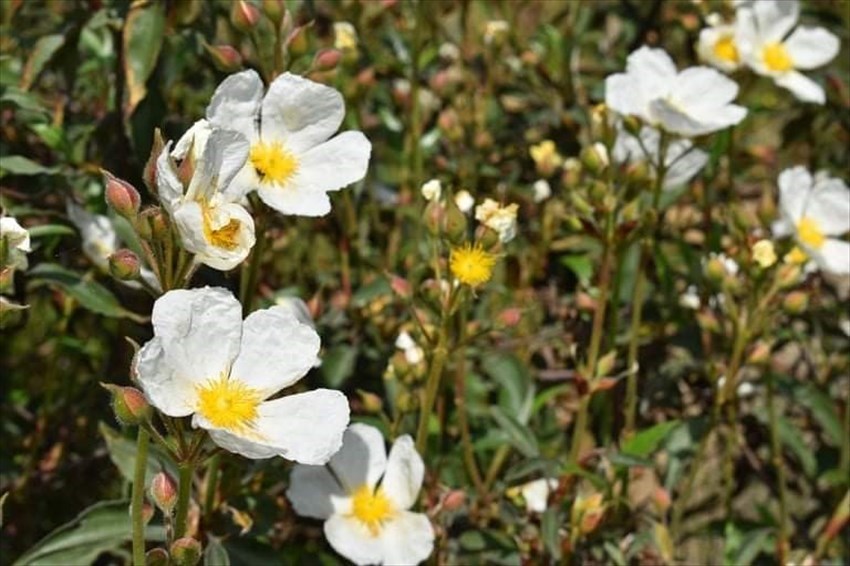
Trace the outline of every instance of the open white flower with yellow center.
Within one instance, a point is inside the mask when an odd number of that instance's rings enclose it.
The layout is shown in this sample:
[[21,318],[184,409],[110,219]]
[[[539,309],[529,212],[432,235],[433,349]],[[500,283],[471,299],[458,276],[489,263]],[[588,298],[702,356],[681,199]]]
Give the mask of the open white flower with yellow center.
[[0,218],[0,246],[2,246],[3,256],[3,263],[0,268],[4,268],[8,266],[14,269],[25,269],[29,266],[26,254],[31,251],[31,242],[29,232],[19,224],[14,217],[4,216]]
[[619,114],[639,117],[648,124],[685,137],[704,135],[726,128],[743,120],[747,113],[746,108],[731,103],[738,93],[738,84],[716,70],[701,66],[688,68],[679,72],[670,56],[664,50],[643,46],[628,56],[626,72],[612,75],[605,79],[606,105]]
[[[234,189],[232,182],[247,160],[249,148],[247,140],[237,132],[212,128],[204,121],[199,121],[180,139],[172,153],[170,141],[157,160],[157,182],[160,200],[175,222],[186,250],[195,254],[198,261],[215,269],[226,270],[234,268],[246,258],[255,242],[254,222],[247,210],[238,202],[244,195]],[[185,188],[181,178],[191,175]],[[181,161],[179,165],[175,163],[175,157]]]
[[424,464],[409,435],[400,436],[394,443],[387,458],[383,436],[375,427],[353,423],[345,432],[342,447],[325,466],[298,465],[293,468],[287,495],[297,513],[302,516],[324,520],[324,531],[330,545],[340,554],[358,565],[371,564],[403,565],[416,564],[427,559],[433,550],[434,530],[426,515],[409,511],[417,499],[424,476]]
[[169,291],[155,302],[152,315],[154,337],[141,348],[134,361],[133,370],[150,403],[163,413],[173,417],[193,416],[193,426],[206,429],[215,443],[227,450],[255,460],[277,456],[309,464],[323,464],[339,449],[349,418],[349,408],[345,396],[337,391],[322,389],[271,399],[276,393],[300,380],[313,365],[320,347],[320,338],[311,327],[298,321],[287,308],[277,306],[254,312],[243,321],[239,302],[225,288],[208,288]]
[[617,126],[617,135],[612,152],[613,160],[618,163],[629,163],[648,162],[650,166],[650,173],[655,179],[662,159],[665,166],[665,172],[662,188],[666,190],[674,189],[686,184],[704,167],[708,160],[708,153],[694,147],[690,140],[676,138],[667,143],[665,153],[661,157],[661,134],[657,129],[647,126],[642,127],[639,134],[639,139],[625,130],[620,122]]
[[800,26],[794,29],[799,17],[799,3],[795,0],[759,0],[737,10],[738,46],[744,61],[758,74],[772,77],[776,84],[791,91],[801,101],[823,104],[825,100],[824,90],[819,84],[802,74],[799,70],[810,70],[825,65],[838,54],[840,43],[838,37],[825,29]]
[[782,171],[778,180],[780,200],[781,219],[774,223],[772,229],[775,236],[780,237],[793,235],[798,245],[789,255],[789,261],[804,263],[810,257],[823,272],[838,275],[850,274],[850,243],[834,237],[850,232],[850,188],[842,181],[820,173],[813,178],[804,167],[799,166]]
[[517,214],[519,207],[516,203],[503,206],[496,201],[492,199],[487,198],[483,203],[475,207],[475,219],[499,234],[499,238],[502,243],[506,243],[512,240],[516,235]]
[[737,27],[733,24],[728,24],[717,21],[709,21],[710,25],[701,30],[696,47],[697,53],[702,61],[725,72],[732,72],[740,68],[742,63],[737,41]]
[[238,131],[249,140],[250,148],[248,159],[234,181],[236,190],[244,195],[255,189],[267,205],[285,214],[308,216],[324,216],[331,208],[328,192],[339,190],[365,177],[372,145],[360,131],[347,131],[334,136],[341,124],[345,114],[344,102],[341,94],[335,89],[289,73],[282,74],[273,81],[265,95],[262,81],[256,71],[248,70],[230,76],[218,86],[207,109],[207,119],[212,126]]

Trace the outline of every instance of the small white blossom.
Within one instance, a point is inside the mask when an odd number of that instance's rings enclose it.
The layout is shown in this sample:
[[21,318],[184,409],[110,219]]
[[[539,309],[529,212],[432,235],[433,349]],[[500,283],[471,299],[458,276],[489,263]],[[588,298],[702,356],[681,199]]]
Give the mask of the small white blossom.
[[423,184],[421,188],[421,192],[424,198],[428,201],[434,201],[439,200],[442,190],[441,184],[439,180],[435,179],[432,179],[427,182]]
[[489,198],[475,208],[475,218],[489,228],[497,232],[502,243],[510,242],[516,236],[516,227],[518,208],[518,204],[513,204],[502,206],[496,201]]
[[8,216],[0,217],[0,240],[4,240],[8,255],[6,259],[6,265],[0,267],[10,266],[14,269],[20,269],[25,270],[28,266],[28,261],[26,256],[31,250],[30,233],[20,225],[16,219]]
[[402,331],[396,339],[395,346],[403,351],[407,362],[412,365],[415,365],[424,360],[424,352],[421,347],[420,348],[407,331]]
[[458,207],[464,214],[469,213],[473,209],[475,202],[474,198],[469,192],[465,190],[461,190],[456,193],[454,197],[455,203]]
[[356,49],[358,44],[358,38],[356,30],[352,24],[348,22],[335,22],[333,26],[334,32],[334,47],[341,51],[348,51]]
[[534,202],[539,203],[549,198],[552,194],[551,187],[548,181],[544,179],[538,179],[533,185],[533,198]]
[[528,512],[542,513],[547,510],[549,494],[557,488],[559,481],[554,478],[541,478],[519,486],[519,490],[523,497]]

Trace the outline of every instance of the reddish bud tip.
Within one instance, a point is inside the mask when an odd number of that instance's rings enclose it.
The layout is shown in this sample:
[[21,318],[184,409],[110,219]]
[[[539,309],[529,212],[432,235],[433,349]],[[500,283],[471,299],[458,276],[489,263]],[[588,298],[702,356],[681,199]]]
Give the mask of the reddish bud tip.
[[454,511],[459,509],[466,503],[466,495],[464,491],[460,490],[451,490],[445,497],[443,501],[443,508],[448,511]]
[[242,68],[243,59],[239,51],[232,46],[228,45],[210,45],[204,42],[204,48],[210,56],[214,65],[218,70],[229,73],[237,71]]
[[101,385],[111,393],[112,397],[112,403],[116,418],[122,424],[130,426],[137,425],[150,419],[151,412],[151,408],[143,393],[137,389],[132,387],[125,387],[102,383]]
[[139,258],[135,253],[127,248],[116,250],[108,259],[110,274],[117,279],[124,281],[137,279],[140,272],[140,262]]
[[323,49],[318,52],[315,57],[313,63],[313,69],[320,71],[329,71],[335,69],[341,60],[342,58],[342,54],[339,50],[333,49]]
[[177,486],[173,479],[165,472],[159,472],[154,477],[151,483],[150,490],[150,494],[151,498],[159,509],[166,515],[170,515],[177,501],[178,494],[177,491]]
[[514,327],[521,321],[522,315],[522,311],[516,307],[512,307],[504,310],[498,315],[499,322],[506,327]]
[[170,550],[171,559],[176,566],[194,566],[200,562],[202,548],[200,543],[196,540],[188,537],[184,537],[177,540],[172,543]]
[[105,199],[108,205],[121,216],[128,219],[134,219],[139,210],[141,201],[139,193],[131,184],[112,175],[109,171],[102,170],[105,184]]
[[238,0],[232,4],[231,17],[231,22],[236,29],[244,33],[250,33],[260,20],[260,12],[254,5],[244,0]]

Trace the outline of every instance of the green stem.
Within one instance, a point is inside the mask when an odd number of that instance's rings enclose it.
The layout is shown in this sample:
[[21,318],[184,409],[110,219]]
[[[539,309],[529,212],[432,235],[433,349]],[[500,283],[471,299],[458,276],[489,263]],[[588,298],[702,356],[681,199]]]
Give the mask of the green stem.
[[175,524],[174,535],[175,539],[183,538],[186,532],[189,504],[191,494],[194,465],[194,461],[188,460],[178,464],[179,473],[178,500],[175,515]]
[[257,212],[255,221],[257,238],[249,260],[248,268],[243,267],[240,283],[240,299],[243,309],[243,315],[247,315],[251,313],[258,283],[259,272],[263,257],[264,250],[267,239],[265,232],[266,225],[265,220],[265,210],[256,200],[252,203]]
[[[469,475],[480,497],[484,498],[484,485],[474,452],[469,427],[466,404],[466,391],[465,386],[466,368],[464,347],[460,345],[457,357],[457,365],[455,375],[455,402],[460,430],[464,461]],[[460,315],[460,327],[458,337],[458,343],[463,344],[466,332],[466,310],[462,308]]]
[[448,329],[446,322],[448,314],[444,312],[444,320],[439,333],[438,339],[427,380],[420,413],[416,441],[417,451],[424,457],[427,448],[428,426],[432,409],[440,383],[444,365],[448,357],[447,340]]
[[211,515],[214,510],[216,492],[219,477],[220,463],[220,454],[215,454],[210,458],[207,471],[205,486],[203,513],[205,523],[208,522]]
[[779,495],[779,518],[777,552],[777,562],[785,565],[788,548],[788,514],[786,480],[784,463],[779,435],[777,414],[774,401],[775,395],[774,375],[769,372],[767,382],[767,398],[771,443],[772,461],[777,474],[777,479]]
[[133,566],[145,566],[145,521],[143,516],[145,481],[150,436],[146,429],[140,426],[138,430],[136,455],[131,503],[132,535]]

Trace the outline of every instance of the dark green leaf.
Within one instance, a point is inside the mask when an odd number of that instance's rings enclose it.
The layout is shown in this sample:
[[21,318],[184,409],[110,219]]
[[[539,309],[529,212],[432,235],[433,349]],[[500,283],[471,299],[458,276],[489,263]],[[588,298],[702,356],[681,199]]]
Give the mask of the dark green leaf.
[[57,51],[61,48],[65,41],[65,35],[61,34],[42,36],[33,46],[23,71],[21,79],[21,88],[25,90],[29,89],[45,66]]
[[621,448],[621,452],[626,455],[641,457],[647,457],[653,453],[669,433],[679,424],[679,420],[675,420],[661,423],[640,432],[622,444]]
[[355,368],[355,364],[357,356],[357,348],[347,345],[339,345],[331,348],[322,358],[322,362],[321,371],[324,377],[325,382],[329,387],[338,388],[351,376]]
[[227,551],[218,538],[209,536],[205,550],[203,563],[207,566],[230,566],[230,559]]
[[123,43],[124,69],[128,95],[128,101],[124,111],[125,116],[131,115],[137,106],[145,97],[147,93],[146,83],[154,69],[162,46],[165,26],[165,18],[164,3],[159,1],[149,1],[147,2],[134,2],[126,19],[123,31]]
[[0,156],[0,178],[7,175],[29,175],[54,174],[58,172],[57,168],[44,166],[23,156],[15,155]]
[[558,510],[555,508],[548,508],[543,514],[541,520],[541,533],[545,548],[555,561],[560,560],[561,554],[561,547],[558,533],[558,529],[561,522],[558,516]]
[[501,428],[507,435],[509,442],[526,457],[535,457],[539,455],[539,448],[535,437],[528,427],[524,426],[514,418],[506,413],[498,406],[493,406],[490,410],[491,414]]

